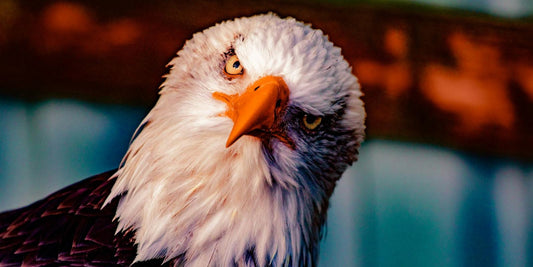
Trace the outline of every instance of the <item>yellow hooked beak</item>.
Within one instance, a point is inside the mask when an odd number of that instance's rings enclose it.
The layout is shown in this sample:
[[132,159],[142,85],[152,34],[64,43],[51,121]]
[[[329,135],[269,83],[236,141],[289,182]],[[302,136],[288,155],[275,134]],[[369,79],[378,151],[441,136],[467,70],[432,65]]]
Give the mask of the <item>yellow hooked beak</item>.
[[249,86],[243,94],[239,95],[229,95],[218,92],[213,93],[214,98],[225,102],[228,107],[224,114],[233,120],[234,125],[226,143],[226,147],[230,146],[239,139],[242,135],[250,135],[260,137],[266,134],[271,134],[281,139],[282,141],[287,142],[286,137],[279,128],[277,121],[281,116],[287,105],[289,94],[289,88],[281,77],[273,76],[266,76],[256,81]]

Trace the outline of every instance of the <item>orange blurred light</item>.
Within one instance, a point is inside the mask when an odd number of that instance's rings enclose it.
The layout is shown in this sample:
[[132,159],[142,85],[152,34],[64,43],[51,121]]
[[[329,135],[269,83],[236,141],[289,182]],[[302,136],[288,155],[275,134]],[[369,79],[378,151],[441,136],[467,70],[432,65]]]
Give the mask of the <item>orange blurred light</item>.
[[397,58],[402,58],[407,56],[408,48],[408,38],[405,32],[401,30],[392,28],[386,30],[385,34],[384,39],[385,50],[392,55]]
[[429,64],[422,75],[420,89],[438,108],[456,115],[460,119],[457,129],[467,133],[480,132],[484,126],[495,126],[507,129],[512,128],[515,118],[512,104],[507,94],[507,86],[509,82],[509,72],[505,70],[504,65],[500,58],[500,52],[496,47],[475,41],[462,33],[453,33],[450,37],[450,48],[457,61],[457,68],[452,68],[438,64]]
[[50,4],[43,12],[43,23],[46,29],[53,32],[76,33],[81,33],[90,31],[94,24],[90,14],[82,5],[73,3],[61,2]]
[[404,31],[392,28],[385,31],[384,42],[384,50],[394,57],[393,62],[389,63],[383,63],[373,60],[361,60],[354,63],[354,67],[357,73],[359,79],[363,86],[368,86],[384,88],[387,95],[392,98],[395,98],[406,92],[413,85],[412,70],[411,66],[408,62],[407,56],[408,52],[408,43],[407,36]]
[[117,46],[130,44],[134,42],[140,35],[140,26],[135,21],[128,19],[122,19],[117,21],[112,22],[107,25],[106,39],[113,45],[117,45]]
[[530,101],[533,101],[533,65],[532,65],[525,63],[518,63],[515,67],[515,71],[516,71],[515,75],[518,82],[522,87],[524,91],[528,96]]

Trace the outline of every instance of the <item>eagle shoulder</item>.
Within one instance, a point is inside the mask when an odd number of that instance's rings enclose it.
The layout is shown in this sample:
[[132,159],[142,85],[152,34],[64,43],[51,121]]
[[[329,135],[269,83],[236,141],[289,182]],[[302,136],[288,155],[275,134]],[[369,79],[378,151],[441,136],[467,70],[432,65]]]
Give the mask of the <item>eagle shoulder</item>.
[[0,214],[0,265],[13,266],[27,265],[31,266],[52,265],[92,265],[111,266],[130,265],[135,257],[136,251],[133,231],[127,231],[115,234],[117,223],[113,221],[118,201],[117,199],[102,208],[103,203],[115,182],[115,178],[110,178],[115,171],[109,171],[86,179],[58,191],[45,198],[25,207]]

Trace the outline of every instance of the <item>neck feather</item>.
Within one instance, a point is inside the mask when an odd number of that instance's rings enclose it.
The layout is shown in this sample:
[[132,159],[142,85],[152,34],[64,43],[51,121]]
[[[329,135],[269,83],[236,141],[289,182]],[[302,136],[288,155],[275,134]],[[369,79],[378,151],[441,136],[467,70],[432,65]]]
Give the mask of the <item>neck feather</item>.
[[[148,115],[144,128],[132,143],[124,160],[124,164],[115,175],[117,180],[106,203],[117,197],[121,198],[116,214],[119,225],[117,231],[135,230],[135,236],[138,247],[136,262],[161,257],[168,259],[180,258],[189,266],[273,265],[281,266],[290,262],[291,266],[297,266],[302,262],[312,262],[315,257],[316,243],[321,225],[316,229],[311,222],[316,216],[315,206],[299,187],[273,182],[269,165],[265,159],[260,142],[252,137],[244,137],[228,149],[224,147],[226,132],[223,127],[209,127],[210,130],[191,132],[203,122],[188,121],[183,119],[174,123],[151,121]],[[251,254],[255,264],[248,263]],[[221,118],[211,119],[220,122]]]

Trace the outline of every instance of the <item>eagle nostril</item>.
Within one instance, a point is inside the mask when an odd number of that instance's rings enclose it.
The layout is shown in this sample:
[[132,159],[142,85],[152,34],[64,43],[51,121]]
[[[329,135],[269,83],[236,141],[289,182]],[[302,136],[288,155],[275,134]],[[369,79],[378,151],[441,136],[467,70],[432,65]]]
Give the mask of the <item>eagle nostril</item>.
[[257,91],[258,90],[260,86],[256,86],[258,87],[254,88],[254,91]]

